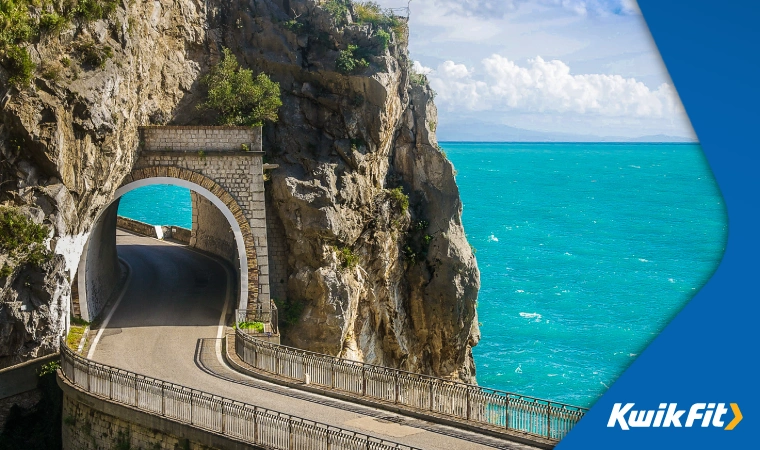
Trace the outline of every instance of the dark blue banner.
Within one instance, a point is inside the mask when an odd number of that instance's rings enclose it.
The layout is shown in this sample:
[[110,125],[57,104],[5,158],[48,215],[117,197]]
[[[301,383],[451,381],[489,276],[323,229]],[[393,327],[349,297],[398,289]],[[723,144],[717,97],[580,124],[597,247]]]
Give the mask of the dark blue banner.
[[712,278],[594,406],[589,413],[559,445],[558,449],[652,449],[656,448],[721,449],[759,448],[755,434],[759,427],[758,346],[760,342],[759,307],[760,210],[760,151],[758,147],[760,90],[759,50],[760,46],[759,3],[746,1],[663,0],[639,0],[639,5],[694,127],[725,200],[728,217],[728,241],[724,258]]

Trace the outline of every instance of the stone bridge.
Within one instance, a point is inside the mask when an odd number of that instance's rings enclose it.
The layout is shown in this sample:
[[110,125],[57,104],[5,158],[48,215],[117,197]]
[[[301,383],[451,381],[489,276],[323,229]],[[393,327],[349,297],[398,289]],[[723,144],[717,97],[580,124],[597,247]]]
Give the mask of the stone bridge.
[[129,191],[149,185],[170,184],[190,189],[193,208],[191,246],[227,259],[238,271],[238,309],[270,309],[269,269],[263,171],[263,158],[261,128],[240,127],[156,126],[141,127],[141,149],[130,174],[126,176],[111,202],[101,212],[94,225],[81,257],[76,282],[77,294],[72,296],[72,311],[89,321],[98,316],[106,303],[117,291],[122,270],[119,263],[116,250],[115,229],[120,198]]

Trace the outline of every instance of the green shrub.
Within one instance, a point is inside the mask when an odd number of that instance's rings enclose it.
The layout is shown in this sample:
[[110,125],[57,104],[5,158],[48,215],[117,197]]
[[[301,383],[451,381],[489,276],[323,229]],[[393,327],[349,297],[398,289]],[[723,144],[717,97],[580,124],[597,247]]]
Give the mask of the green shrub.
[[10,45],[5,52],[5,66],[10,75],[9,79],[9,83],[19,88],[28,85],[32,78],[36,66],[31,59],[30,55],[25,48],[15,45]]
[[422,221],[417,221],[413,222],[411,227],[412,231],[422,231],[426,230],[429,226],[429,222],[428,221],[420,220]]
[[236,59],[229,49],[225,48],[223,52],[223,59],[211,69],[210,73],[201,80],[208,88],[207,100],[200,107],[216,111],[219,115],[221,124],[230,125],[260,126],[265,121],[276,121],[278,116],[278,110],[282,104],[280,97],[280,86],[263,73],[254,78],[251,69],[241,69]]
[[403,249],[403,253],[405,257],[409,262],[413,262],[417,260],[418,258],[418,254],[412,249],[411,245],[405,245]]
[[0,47],[15,44],[29,40],[38,34],[38,26],[29,13],[29,6],[28,2],[23,0],[18,1],[0,0]]
[[51,361],[41,366],[38,372],[38,377],[43,377],[49,374],[55,373],[61,366],[59,361]]
[[353,251],[348,247],[344,247],[339,249],[336,249],[337,255],[342,267],[346,269],[353,269],[357,264],[359,260],[359,257],[353,253]]
[[63,30],[67,25],[69,21],[66,17],[61,15],[56,12],[50,13],[43,13],[40,18],[40,29],[53,33],[57,33]]
[[48,229],[44,226],[36,224],[19,212],[17,208],[7,207],[0,207],[0,250],[19,263],[28,262],[38,266],[48,259],[49,251],[43,246],[48,234]]
[[295,33],[298,33],[303,27],[303,23],[302,23],[295,19],[292,19],[282,22],[283,26],[287,29]]
[[348,7],[349,1],[343,0],[330,0],[321,6],[325,9],[335,18],[337,23],[344,23],[346,20],[348,12]]
[[336,61],[336,70],[341,73],[346,74],[350,74],[369,67],[367,60],[357,55],[358,46],[351,44],[346,49],[339,52],[339,55]]
[[398,187],[388,191],[390,196],[396,204],[404,213],[408,210],[409,206],[409,197],[403,191],[402,187]]
[[381,29],[376,34],[382,50],[385,51],[388,47],[391,38],[391,34],[386,31]]
[[113,57],[113,50],[108,46],[100,46],[91,40],[79,41],[75,46],[76,50],[80,53],[83,62],[93,67],[103,68],[105,65],[107,60]]
[[416,85],[423,86],[427,85],[428,83],[427,75],[414,72],[412,68],[412,70],[410,73],[410,79],[411,83]]
[[303,303],[289,299],[284,301],[277,299],[273,299],[278,311],[278,323],[281,328],[286,328],[298,323],[303,312],[305,306]]
[[116,9],[119,3],[119,0],[77,0],[77,4],[74,10],[76,15],[87,21],[90,21],[107,18]]
[[367,147],[367,144],[365,140],[361,138],[352,138],[350,141],[352,150],[357,150],[362,147]]

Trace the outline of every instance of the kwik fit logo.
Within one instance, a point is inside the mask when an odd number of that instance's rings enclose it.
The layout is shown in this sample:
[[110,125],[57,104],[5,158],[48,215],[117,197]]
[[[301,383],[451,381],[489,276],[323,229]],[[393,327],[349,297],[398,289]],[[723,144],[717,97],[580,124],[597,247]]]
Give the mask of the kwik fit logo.
[[703,428],[712,427],[722,428],[726,430],[733,430],[743,417],[737,403],[730,403],[730,409],[733,414],[733,419],[726,425],[728,409],[725,403],[695,403],[687,409],[679,409],[677,403],[661,403],[657,410],[634,410],[635,403],[615,403],[606,426],[612,428],[618,426],[623,430],[634,428],[703,427]]

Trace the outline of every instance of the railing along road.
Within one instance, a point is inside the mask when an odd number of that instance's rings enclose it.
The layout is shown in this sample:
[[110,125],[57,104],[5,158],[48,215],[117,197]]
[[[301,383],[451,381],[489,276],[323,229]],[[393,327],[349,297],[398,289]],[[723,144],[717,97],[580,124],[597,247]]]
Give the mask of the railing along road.
[[587,410],[583,408],[463,383],[338,358],[266,342],[238,330],[236,336],[236,352],[243,361],[255,368],[284,378],[338,391],[354,396],[377,400],[407,407],[419,411],[442,415],[473,425],[517,431],[557,441],[563,438],[583,416]]
[[308,449],[319,450],[419,450],[412,447],[390,442],[320,423],[217,396],[204,392],[97,363],[77,355],[61,341],[61,370],[64,377],[72,384],[93,395],[116,403],[130,406],[140,410],[253,445],[282,450]]
[[[278,334],[278,311],[275,303],[271,301],[269,309],[235,309],[235,317],[236,325],[243,333],[257,335],[267,335]],[[250,325],[259,322],[262,326],[262,330],[258,331]],[[240,326],[247,323],[249,327]]]

